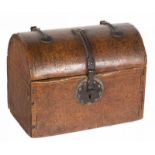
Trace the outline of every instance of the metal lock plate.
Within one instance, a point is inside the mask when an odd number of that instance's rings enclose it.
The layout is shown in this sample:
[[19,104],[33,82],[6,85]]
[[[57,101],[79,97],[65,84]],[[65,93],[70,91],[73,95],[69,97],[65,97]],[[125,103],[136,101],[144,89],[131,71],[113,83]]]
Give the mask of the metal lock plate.
[[90,104],[94,103],[100,99],[102,97],[104,88],[102,82],[98,79],[95,78],[92,84],[91,88],[90,89],[88,83],[87,79],[84,79],[78,86],[76,94],[78,101],[82,104]]

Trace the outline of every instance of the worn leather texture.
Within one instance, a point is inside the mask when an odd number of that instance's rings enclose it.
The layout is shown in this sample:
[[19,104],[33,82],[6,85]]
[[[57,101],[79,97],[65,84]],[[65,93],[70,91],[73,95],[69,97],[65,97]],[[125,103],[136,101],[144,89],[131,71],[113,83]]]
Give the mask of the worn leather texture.
[[[25,44],[27,49],[25,50],[27,57],[27,59],[30,69],[31,80],[37,80],[56,77],[64,77],[69,76],[84,75],[86,72],[86,58],[84,48],[81,42],[78,37],[73,34],[72,30],[77,28],[71,28],[73,29],[52,30],[46,31],[42,31],[47,34],[53,38],[53,42],[46,44],[40,42],[40,35],[38,32],[34,32],[24,33],[18,34],[18,36]],[[145,64],[145,52],[143,44],[140,36],[138,32],[132,25],[128,24],[118,24],[114,25],[123,33],[123,38],[116,38],[111,36],[110,30],[108,26],[95,26],[83,27],[85,30],[89,39],[91,43],[92,49],[96,62],[96,72],[99,73],[115,70],[125,69],[134,67],[138,67]]]
[[86,105],[80,104],[76,97],[76,91],[77,87],[81,81],[86,78],[86,59],[85,50],[79,38],[71,31],[77,28],[66,29],[48,30],[42,31],[52,37],[52,41],[49,43],[44,43],[40,41],[40,34],[37,32],[30,32],[14,34],[10,40],[8,51],[8,99],[10,111],[28,134],[33,137],[39,137],[53,135],[63,133],[76,131],[120,123],[136,120],[142,118],[143,114],[146,68],[146,54],[142,40],[140,35],[136,28],[130,24],[115,24],[114,26],[123,33],[123,36],[119,38],[112,37],[109,27],[104,25],[98,26],[92,26],[82,27],[86,32],[88,38],[91,44],[96,64],[96,77],[101,80],[104,86],[104,89],[102,98],[94,104]]

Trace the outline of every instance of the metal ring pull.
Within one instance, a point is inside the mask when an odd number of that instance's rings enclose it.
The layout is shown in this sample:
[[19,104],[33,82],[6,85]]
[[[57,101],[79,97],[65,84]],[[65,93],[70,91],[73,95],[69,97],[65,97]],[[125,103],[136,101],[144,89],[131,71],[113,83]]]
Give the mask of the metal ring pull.
[[100,99],[102,95],[103,91],[103,85],[101,81],[99,79],[95,78],[95,60],[92,52],[92,48],[90,43],[87,37],[86,32],[85,30],[81,29],[75,29],[77,30],[73,30],[73,33],[79,36],[82,42],[85,49],[86,55],[86,59],[87,75],[87,79],[84,79],[78,86],[76,94],[77,97],[80,102],[80,103],[84,104],[88,104],[93,103]]
[[30,28],[32,30],[30,31],[35,31],[39,33],[41,36],[41,42],[46,43],[50,43],[52,40],[52,38],[48,35],[44,33],[38,28],[35,26],[34,26]]
[[111,33],[113,37],[122,37],[123,36],[123,32],[120,31],[114,26],[108,22],[106,21],[100,21],[100,25],[106,25],[110,27],[111,29]]

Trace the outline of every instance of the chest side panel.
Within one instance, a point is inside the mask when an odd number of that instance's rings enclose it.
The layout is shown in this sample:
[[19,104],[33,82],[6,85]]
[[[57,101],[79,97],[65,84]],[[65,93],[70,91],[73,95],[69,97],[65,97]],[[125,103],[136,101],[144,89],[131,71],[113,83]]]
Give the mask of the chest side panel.
[[94,104],[88,105],[84,105],[80,104],[76,98],[76,90],[79,83],[85,77],[83,76],[61,79],[41,81],[32,82],[32,101],[33,99],[32,114],[33,124],[32,135],[33,137],[53,135],[63,133],[93,128],[107,125],[111,125],[124,122],[132,121],[138,119],[142,118],[143,101],[145,74],[145,68],[139,68],[135,69],[130,69],[122,71],[119,71],[102,74],[96,76],[103,82],[104,88],[103,97],[98,101]]
[[8,82],[7,80],[8,92],[8,105],[11,112],[15,118],[28,134],[31,135],[31,103],[30,98],[31,100],[30,94],[31,96],[30,89],[30,80],[28,66],[25,59],[24,51],[25,49],[22,44],[19,40],[19,38],[14,36],[10,41],[10,44],[8,52],[7,63],[7,76]]

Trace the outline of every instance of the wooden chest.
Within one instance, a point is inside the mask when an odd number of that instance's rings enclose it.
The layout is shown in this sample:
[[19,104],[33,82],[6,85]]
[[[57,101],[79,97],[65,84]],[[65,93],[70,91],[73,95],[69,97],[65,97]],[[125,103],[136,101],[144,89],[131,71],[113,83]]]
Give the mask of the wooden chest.
[[8,100],[10,111],[16,119],[28,134],[33,137],[39,137],[64,133],[99,127],[109,125],[137,120],[142,118],[143,114],[146,67],[146,55],[143,43],[140,35],[134,26],[127,24],[111,24],[101,20],[100,25],[66,29],[49,30],[43,31],[36,27],[32,27],[30,32],[14,34],[10,40],[8,51]]

